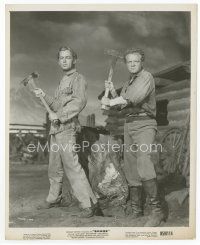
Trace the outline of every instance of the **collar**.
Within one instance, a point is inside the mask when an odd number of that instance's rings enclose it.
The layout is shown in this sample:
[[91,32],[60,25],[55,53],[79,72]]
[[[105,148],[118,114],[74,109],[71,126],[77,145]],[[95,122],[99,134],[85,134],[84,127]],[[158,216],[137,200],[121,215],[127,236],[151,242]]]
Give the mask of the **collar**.
[[76,72],[76,68],[74,68],[66,72],[65,73],[66,76],[69,76],[75,73]]
[[142,72],[143,74],[144,68],[142,68],[142,70],[135,74],[131,74],[130,77],[130,79],[135,78],[141,75]]
[[143,73],[144,69],[143,67],[142,70],[135,74],[131,74],[130,76],[129,85],[133,83],[133,82],[136,78],[137,77],[138,77]]

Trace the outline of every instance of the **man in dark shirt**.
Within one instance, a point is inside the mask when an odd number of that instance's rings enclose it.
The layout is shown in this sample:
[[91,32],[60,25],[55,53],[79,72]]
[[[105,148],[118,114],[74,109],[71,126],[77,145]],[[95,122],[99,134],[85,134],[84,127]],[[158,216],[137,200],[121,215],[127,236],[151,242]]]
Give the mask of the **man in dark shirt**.
[[103,105],[110,106],[120,105],[123,107],[130,106],[134,108],[138,107],[137,114],[129,114],[125,116],[124,135],[124,170],[130,189],[131,205],[132,207],[133,217],[137,218],[143,215],[142,196],[142,186],[149,197],[152,210],[152,213],[149,217],[149,219],[145,225],[150,227],[157,226],[164,220],[164,216],[159,195],[158,194],[158,190],[156,178],[156,173],[154,168],[154,164],[151,158],[151,146],[154,142],[157,129],[157,124],[155,119],[156,113],[155,86],[153,76],[143,68],[144,54],[142,50],[138,49],[130,49],[125,53],[124,58],[127,67],[130,74],[130,79],[123,86],[120,96],[117,96],[112,83],[106,81],[106,85],[110,90],[112,95],[116,95],[113,99],[109,99],[104,96],[101,101]]
[[[51,136],[50,148],[49,167],[48,175],[49,177],[50,187],[48,195],[45,202],[37,208],[48,208],[60,205],[62,198],[62,184],[64,171],[69,181],[74,195],[80,203],[82,210],[79,216],[82,217],[90,217],[94,215],[97,210],[97,200],[91,188],[84,171],[79,162],[77,152],[74,148],[76,141],[75,134],[76,136],[76,129],[80,127],[78,120],[78,116],[85,106],[87,102],[86,93],[86,82],[83,76],[77,72],[75,67],[77,56],[75,52],[69,47],[62,47],[58,53],[58,62],[63,72],[63,77],[58,86],[53,97],[46,94],[40,89],[35,89],[35,93],[37,97],[42,95],[48,104],[52,111],[49,115],[51,122],[50,134]],[[55,121],[57,122],[55,126]]]

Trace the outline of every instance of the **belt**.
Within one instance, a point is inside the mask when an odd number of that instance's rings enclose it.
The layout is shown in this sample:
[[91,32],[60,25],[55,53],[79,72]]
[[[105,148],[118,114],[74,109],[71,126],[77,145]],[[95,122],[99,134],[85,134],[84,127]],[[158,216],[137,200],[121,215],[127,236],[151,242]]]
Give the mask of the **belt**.
[[152,119],[154,118],[145,114],[141,115],[143,114],[138,114],[140,115],[136,115],[130,116],[125,119],[126,123],[132,122],[134,121],[147,120]]

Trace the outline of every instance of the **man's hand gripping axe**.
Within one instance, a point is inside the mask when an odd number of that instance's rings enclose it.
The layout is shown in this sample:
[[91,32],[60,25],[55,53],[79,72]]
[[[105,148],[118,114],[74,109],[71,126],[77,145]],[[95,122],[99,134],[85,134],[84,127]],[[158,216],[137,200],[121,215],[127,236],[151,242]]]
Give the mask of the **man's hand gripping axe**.
[[[25,85],[23,86],[28,86],[31,91],[35,90],[37,87],[34,80],[35,79],[39,77],[39,74],[36,72],[34,72],[29,75],[29,76],[22,80],[20,84]],[[42,103],[46,109],[48,113],[52,113],[52,111],[42,95],[40,96],[39,97]],[[58,125],[59,121],[58,120],[54,120],[53,123],[56,125]]]
[[[110,55],[112,57],[111,64],[109,72],[108,79],[107,81],[109,82],[113,81],[112,80],[114,69],[116,65],[118,59],[123,59],[123,57],[120,53],[119,51],[107,49],[106,51],[105,49],[105,54]],[[108,97],[109,93],[109,88],[107,88],[106,87],[104,96],[107,97]],[[103,105],[102,104],[102,109],[106,110],[110,109],[107,106]]]

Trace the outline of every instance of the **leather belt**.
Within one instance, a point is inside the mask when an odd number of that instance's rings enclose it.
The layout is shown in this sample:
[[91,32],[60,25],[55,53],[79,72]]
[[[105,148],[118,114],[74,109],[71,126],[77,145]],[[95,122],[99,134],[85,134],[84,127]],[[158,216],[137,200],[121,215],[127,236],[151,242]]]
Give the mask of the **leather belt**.
[[136,115],[130,116],[125,119],[126,123],[132,122],[135,121],[140,121],[145,120],[154,119],[154,118],[145,114],[146,115]]

